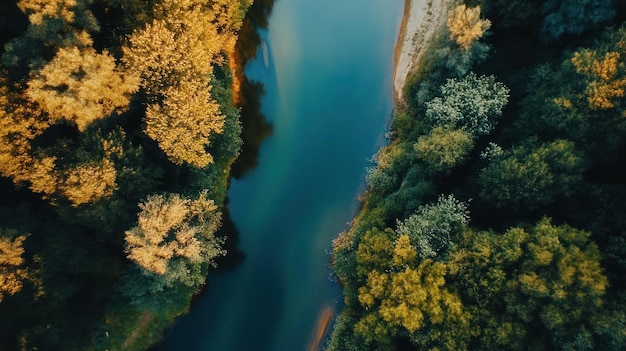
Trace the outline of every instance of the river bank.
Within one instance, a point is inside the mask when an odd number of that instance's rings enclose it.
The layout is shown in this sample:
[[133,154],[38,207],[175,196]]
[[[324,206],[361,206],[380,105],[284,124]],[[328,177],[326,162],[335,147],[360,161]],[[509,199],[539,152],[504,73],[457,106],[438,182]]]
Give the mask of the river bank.
[[393,86],[394,98],[397,104],[403,104],[403,99],[402,92],[407,78],[414,66],[419,60],[422,54],[438,28],[444,24],[447,18],[446,14],[450,0],[405,0],[404,11],[400,29],[394,52],[394,65]]

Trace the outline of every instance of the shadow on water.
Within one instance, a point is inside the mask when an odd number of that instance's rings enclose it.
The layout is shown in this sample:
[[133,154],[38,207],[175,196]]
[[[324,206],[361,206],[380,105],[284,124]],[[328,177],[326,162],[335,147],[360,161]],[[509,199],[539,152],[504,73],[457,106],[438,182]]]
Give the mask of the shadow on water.
[[[241,69],[237,73],[240,84],[240,90],[236,103],[240,108],[241,122],[243,126],[242,136],[243,142],[242,150],[231,171],[232,176],[239,179],[255,168],[258,164],[259,149],[262,143],[273,131],[272,125],[265,120],[265,116],[261,112],[261,98],[265,92],[262,83],[247,80]],[[256,57],[261,40],[257,30],[261,28],[267,28],[269,15],[273,7],[275,0],[255,0],[246,15],[236,46],[236,59],[238,67],[245,67],[248,62]]]
[[226,203],[222,211],[222,225],[218,231],[216,236],[224,238],[225,241],[223,247],[227,253],[225,256],[219,257],[215,260],[217,267],[216,271],[230,271],[235,269],[245,258],[245,254],[238,249],[239,236],[239,232],[230,215],[230,212],[228,206],[229,199],[227,197]]

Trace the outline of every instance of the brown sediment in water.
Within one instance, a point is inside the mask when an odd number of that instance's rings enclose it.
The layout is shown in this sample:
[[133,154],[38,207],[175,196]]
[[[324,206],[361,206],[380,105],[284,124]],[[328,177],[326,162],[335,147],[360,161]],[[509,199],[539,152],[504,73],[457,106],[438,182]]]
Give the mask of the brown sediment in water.
[[317,320],[315,332],[309,346],[309,351],[318,351],[321,343],[325,335],[334,314],[334,309],[330,306],[326,306],[321,312]]

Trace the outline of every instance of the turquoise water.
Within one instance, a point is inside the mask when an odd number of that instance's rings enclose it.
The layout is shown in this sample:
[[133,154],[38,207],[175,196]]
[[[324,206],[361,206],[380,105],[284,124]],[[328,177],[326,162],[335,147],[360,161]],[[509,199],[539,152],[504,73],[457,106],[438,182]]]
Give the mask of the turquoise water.
[[263,82],[266,94],[262,99],[262,112],[273,125],[273,133],[260,148],[259,166],[240,180],[232,180],[229,192],[231,217],[239,230],[239,248],[246,257],[234,270],[210,274],[207,290],[188,314],[178,321],[164,340],[166,350],[208,350],[212,351],[267,350],[288,351],[307,350],[314,332],[318,315],[325,306],[341,307],[340,289],[332,279],[329,267],[331,240],[345,228],[358,209],[357,195],[364,190],[364,176],[369,157],[385,143],[383,135],[393,107],[392,91],[393,49],[402,14],[403,0],[278,0],[269,19],[269,27],[259,32],[267,46],[266,55],[259,49],[257,58],[247,65],[246,74],[249,79]]

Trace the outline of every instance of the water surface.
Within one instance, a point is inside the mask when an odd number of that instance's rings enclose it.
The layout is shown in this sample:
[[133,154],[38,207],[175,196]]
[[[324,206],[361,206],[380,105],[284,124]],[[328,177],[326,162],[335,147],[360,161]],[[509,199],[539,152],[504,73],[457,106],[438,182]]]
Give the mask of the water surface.
[[233,270],[210,274],[208,288],[188,314],[177,322],[165,340],[166,350],[200,350],[215,351],[264,350],[289,351],[306,350],[315,331],[316,320],[326,305],[340,307],[341,299],[340,289],[332,279],[328,263],[332,239],[345,228],[358,209],[357,195],[362,192],[367,159],[383,145],[385,127],[392,110],[392,68],[393,50],[403,8],[403,0],[278,0],[269,19],[269,27],[259,32],[267,48],[264,60],[263,49],[246,67],[247,78],[264,83],[266,93],[261,102],[261,111],[273,125],[273,133],[260,148],[258,167],[241,179],[232,181],[229,192],[231,217],[239,230],[239,248],[245,255],[245,260]]

